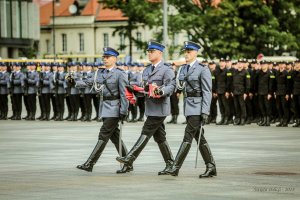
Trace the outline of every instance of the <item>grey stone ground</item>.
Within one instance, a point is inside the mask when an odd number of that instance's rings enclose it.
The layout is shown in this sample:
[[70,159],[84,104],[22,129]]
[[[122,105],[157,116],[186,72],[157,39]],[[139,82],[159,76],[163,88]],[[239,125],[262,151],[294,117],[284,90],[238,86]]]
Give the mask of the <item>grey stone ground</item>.
[[[299,199],[300,193],[300,129],[291,127],[285,128],[267,127],[263,128],[252,125],[243,127],[210,125],[206,127],[206,137],[209,142],[217,164],[218,176],[210,179],[199,179],[198,175],[204,171],[204,163],[199,158],[198,169],[194,168],[196,144],[195,142],[180,172],[179,177],[163,176],[157,176],[157,172],[164,168],[164,163],[156,143],[151,140],[134,164],[134,172],[123,175],[114,174],[119,167],[115,159],[117,153],[113,144],[109,143],[94,169],[93,173],[89,173],[76,169],[75,165],[83,163],[87,158],[95,145],[101,123],[65,122],[9,121],[0,121],[0,199],[102,199],[106,200],[113,199],[152,199],[273,199]],[[182,140],[184,125],[167,125],[168,138],[174,157]],[[123,128],[124,140],[129,150],[140,135],[142,123],[131,124],[127,123]],[[297,173],[290,175],[259,175],[260,172],[280,172]]]

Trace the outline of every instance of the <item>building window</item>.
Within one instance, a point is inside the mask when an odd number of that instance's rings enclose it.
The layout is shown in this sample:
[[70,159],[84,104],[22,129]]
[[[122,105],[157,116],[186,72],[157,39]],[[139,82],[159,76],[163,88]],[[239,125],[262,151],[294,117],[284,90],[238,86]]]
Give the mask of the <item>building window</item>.
[[84,52],[84,34],[83,33],[79,33],[79,50],[80,52]]
[[46,50],[49,55],[50,52],[50,40],[48,38],[46,41]]
[[120,48],[121,52],[124,52],[125,48],[126,48],[125,43],[125,34],[120,34]]
[[[141,42],[142,38],[142,36],[141,32],[137,32],[137,36],[136,37],[138,42]],[[141,50],[140,46],[138,44],[137,49],[137,50]]]
[[63,52],[67,52],[67,35],[66,34],[62,34],[62,50]]
[[103,36],[104,42],[103,40],[104,47],[108,47],[109,45],[109,35],[106,33],[104,33]]

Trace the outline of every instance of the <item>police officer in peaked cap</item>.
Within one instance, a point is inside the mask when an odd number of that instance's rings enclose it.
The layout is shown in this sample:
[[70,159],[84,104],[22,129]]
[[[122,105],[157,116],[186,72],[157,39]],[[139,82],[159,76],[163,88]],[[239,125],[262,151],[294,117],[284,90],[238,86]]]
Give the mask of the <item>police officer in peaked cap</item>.
[[178,176],[179,171],[191,147],[192,142],[194,138],[198,143],[198,139],[201,134],[199,147],[202,157],[206,165],[206,169],[205,173],[200,175],[199,178],[211,177],[217,175],[216,166],[215,162],[208,144],[204,136],[204,130],[200,135],[200,126],[204,125],[210,113],[210,106],[212,98],[212,79],[210,71],[208,66],[199,63],[197,59],[198,50],[200,49],[200,46],[196,43],[189,41],[185,41],[183,49],[186,61],[186,65],[183,66],[179,73],[179,81],[184,82],[185,86],[184,93],[184,114],[186,118],[187,123],[183,140],[180,147],[173,164],[172,168],[168,169],[167,173],[173,176]]
[[[127,114],[128,108],[128,102],[126,98],[125,90],[125,86],[128,85],[128,79],[126,74],[122,69],[117,68],[116,64],[119,53],[114,49],[107,46],[104,50],[103,58],[105,69],[99,69],[95,75],[97,77],[92,77],[81,80],[76,81],[76,87],[82,88],[91,86],[92,84],[96,91],[96,92],[100,92],[103,97],[103,101],[100,102],[100,111],[99,115],[103,120],[103,124],[100,130],[97,143],[95,147],[90,156],[84,164],[76,166],[77,168],[85,171],[92,172],[94,166],[98,160],[102,153],[109,139],[115,146],[118,152],[120,151],[119,147],[119,143],[120,131],[118,127],[119,121],[123,122]],[[124,167],[120,170],[116,173],[122,173],[132,171],[133,169],[132,165],[128,164],[123,166]],[[127,154],[127,150],[125,144],[121,141],[121,156],[125,156]]]

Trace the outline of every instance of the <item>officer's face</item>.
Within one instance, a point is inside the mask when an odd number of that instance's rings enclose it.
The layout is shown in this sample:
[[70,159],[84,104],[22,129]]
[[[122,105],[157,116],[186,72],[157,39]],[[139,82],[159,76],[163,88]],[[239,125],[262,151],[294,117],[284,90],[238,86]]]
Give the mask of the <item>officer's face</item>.
[[284,64],[280,64],[279,67],[280,71],[286,70],[285,69],[285,65]]
[[188,49],[184,51],[185,59],[188,64],[192,62],[197,58],[197,54],[198,52],[194,50],[188,50]]
[[107,67],[113,67],[115,64],[117,60],[115,56],[104,56],[102,57],[104,64],[104,66]]
[[58,71],[61,72],[63,72],[64,71],[64,67],[58,67]]
[[161,60],[162,58],[162,52],[158,50],[154,49],[151,49],[147,51],[149,61],[153,63],[155,63]]
[[261,67],[262,70],[265,71],[268,69],[268,64],[262,64]]
[[220,63],[220,68],[223,69],[225,68],[226,64],[226,62],[222,61]]

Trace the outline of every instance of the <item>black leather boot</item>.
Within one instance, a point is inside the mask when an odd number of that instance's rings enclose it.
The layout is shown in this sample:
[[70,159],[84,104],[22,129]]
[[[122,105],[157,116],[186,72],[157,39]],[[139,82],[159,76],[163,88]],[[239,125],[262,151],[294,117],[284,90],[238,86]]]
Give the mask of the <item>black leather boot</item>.
[[191,143],[187,142],[182,142],[182,143],[177,154],[174,162],[171,168],[165,171],[165,173],[166,173],[173,176],[178,176],[179,172],[179,170],[181,167],[191,147]]
[[240,118],[236,118],[234,121],[234,125],[239,125],[241,121],[241,119]]
[[72,111],[70,114],[70,117],[68,117],[67,121],[73,121],[74,117],[75,119],[74,115],[75,115]]
[[4,119],[3,118],[3,113],[4,112],[0,111],[0,120]]
[[91,117],[92,113],[87,113],[87,117],[86,117],[85,121],[90,122],[91,122]]
[[8,112],[6,110],[3,114],[2,120],[7,120],[8,119],[7,116]]
[[19,112],[21,111],[17,112],[15,119],[16,120],[22,120],[21,116],[21,112]]
[[75,112],[73,116],[72,122],[73,121],[77,121],[78,119],[78,112]]
[[168,124],[172,124],[174,122],[174,118],[175,116],[173,114],[171,120],[166,123]]
[[245,124],[245,120],[246,119],[242,118],[239,125],[244,126]]
[[300,119],[296,119],[296,121],[294,125],[291,127],[300,127]]
[[206,170],[203,174],[199,175],[199,178],[206,178],[214,176],[217,176],[216,165],[208,144],[209,143],[205,143],[205,144],[200,145],[199,149],[203,159],[206,165]]
[[28,116],[25,120],[29,121],[30,119],[31,121],[32,112],[29,112]]
[[102,140],[98,140],[98,141],[95,147],[87,161],[84,164],[80,165],[77,166],[78,169],[84,170],[88,172],[92,172],[93,168],[93,167],[96,163],[101,155],[105,147],[107,142],[106,142]]
[[65,118],[64,119],[64,120],[68,120],[68,122],[71,117],[72,113],[70,112],[68,112],[68,116]]
[[31,119],[29,120],[34,121],[35,121],[36,117],[35,119],[36,114],[35,110],[33,113],[32,111]]
[[44,120],[46,121],[50,121],[50,113],[48,113],[50,112],[46,113],[45,117],[46,116]]
[[163,171],[158,172],[158,175],[167,175],[166,171],[171,169],[174,162],[174,159],[172,153],[168,144],[166,140],[165,142],[158,144],[160,151],[166,164],[166,166]]
[[225,116],[224,121],[222,125],[229,125],[229,121],[227,117],[226,118]]
[[277,127],[281,127],[283,123],[283,120],[281,118],[280,122],[275,126]]
[[174,119],[173,124],[177,124],[177,121],[178,115],[174,115]]
[[[121,156],[119,152],[120,152],[119,149],[119,144],[115,143],[117,144],[114,144],[118,152],[121,157],[126,156],[128,152],[126,147],[123,141],[121,141],[121,149],[122,147]],[[117,174],[131,172],[129,171],[133,171],[133,166],[131,165],[124,164],[121,169],[116,171]]]
[[265,126],[270,126],[270,117],[266,117],[266,121]]
[[146,145],[148,143],[149,139],[146,135],[141,135],[137,141],[128,154],[124,157],[117,157],[116,160],[121,163],[123,163],[127,165],[132,165],[135,160],[141,152]]
[[263,117],[263,118],[260,123],[257,124],[260,126],[265,126],[266,122],[266,117]]

